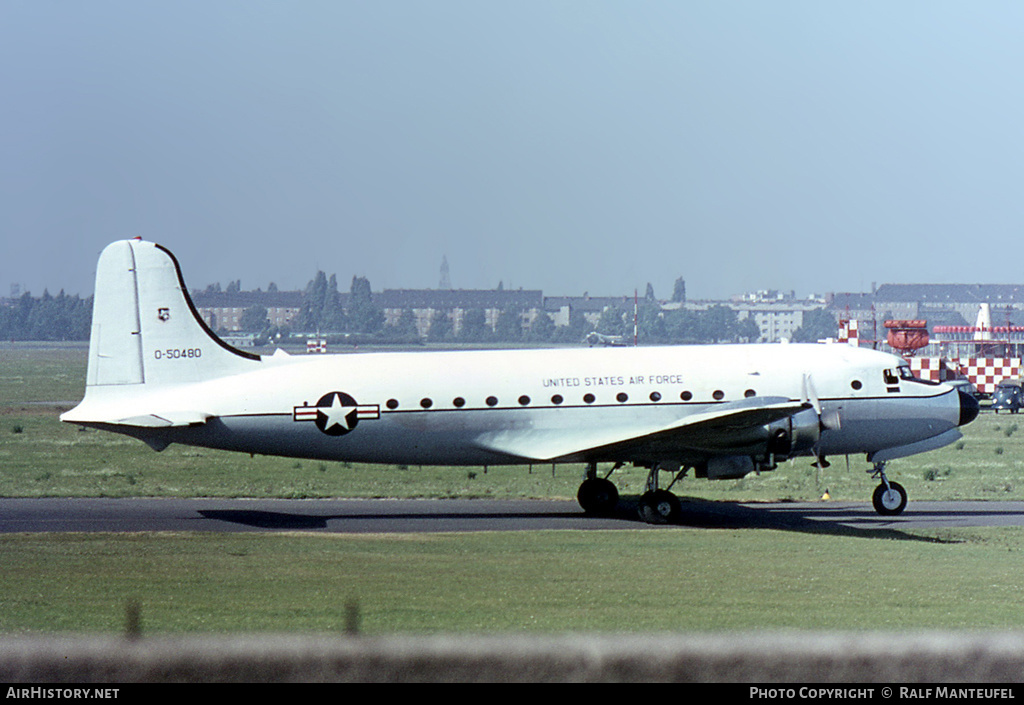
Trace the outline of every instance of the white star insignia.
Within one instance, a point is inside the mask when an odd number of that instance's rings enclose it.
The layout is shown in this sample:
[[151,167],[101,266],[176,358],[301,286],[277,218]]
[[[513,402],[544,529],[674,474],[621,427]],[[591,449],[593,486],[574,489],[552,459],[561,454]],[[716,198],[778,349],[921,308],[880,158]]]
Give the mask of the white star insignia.
[[350,420],[350,415],[357,411],[356,407],[343,405],[340,395],[336,393],[333,397],[332,403],[330,407],[319,407],[319,413],[324,415],[325,422],[323,427],[325,431],[328,431],[336,426],[340,426],[347,431],[351,430],[352,426]]

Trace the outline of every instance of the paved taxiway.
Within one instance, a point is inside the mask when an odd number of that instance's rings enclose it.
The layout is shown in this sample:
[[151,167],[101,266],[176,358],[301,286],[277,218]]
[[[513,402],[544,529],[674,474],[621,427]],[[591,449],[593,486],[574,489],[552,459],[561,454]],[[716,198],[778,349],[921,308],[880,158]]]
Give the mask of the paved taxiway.
[[880,517],[867,502],[749,503],[685,501],[682,522],[675,527],[653,526],[641,522],[627,500],[622,502],[615,517],[601,518],[585,516],[574,501],[508,500],[215,499],[93,498],[0,498],[0,533],[207,531],[211,532],[302,531],[337,533],[387,533],[550,530],[660,530],[678,528],[743,528],[892,535],[916,528],[983,526],[1024,526],[1024,501],[911,502],[906,511],[898,517]]

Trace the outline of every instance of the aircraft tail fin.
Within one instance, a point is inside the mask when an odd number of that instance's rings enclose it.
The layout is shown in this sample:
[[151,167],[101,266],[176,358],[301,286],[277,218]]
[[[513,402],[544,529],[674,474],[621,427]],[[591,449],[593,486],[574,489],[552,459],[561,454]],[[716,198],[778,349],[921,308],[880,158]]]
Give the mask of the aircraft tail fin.
[[87,375],[87,389],[131,385],[167,385],[191,383],[252,370],[260,356],[234,348],[217,337],[201,318],[189,296],[177,260],[169,250],[157,244],[137,239],[114,242],[105,248],[98,262]]

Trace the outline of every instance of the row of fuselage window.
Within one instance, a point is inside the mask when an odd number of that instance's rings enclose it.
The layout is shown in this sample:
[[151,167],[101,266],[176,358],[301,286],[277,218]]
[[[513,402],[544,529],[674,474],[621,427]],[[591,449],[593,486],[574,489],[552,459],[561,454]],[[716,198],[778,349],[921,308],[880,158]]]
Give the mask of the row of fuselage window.
[[[525,407],[529,406],[534,402],[528,395],[522,395],[517,398],[518,406]],[[581,400],[588,405],[594,404],[598,400],[594,393],[585,393]],[[431,409],[434,405],[434,401],[430,398],[422,398],[418,405],[423,409]],[[468,402],[462,397],[456,397],[452,402],[452,406],[458,409],[464,408]],[[566,400],[563,395],[555,394],[550,399],[551,404],[557,406],[562,405]],[[387,401],[385,405],[389,410],[396,410],[400,408],[400,401],[392,398]],[[498,406],[500,400],[494,396],[490,396],[485,399],[486,406],[492,408]],[[663,398],[660,392],[654,391],[649,394],[648,398],[650,402],[659,403]],[[621,404],[629,401],[629,396],[624,392],[619,392],[615,397],[615,401]],[[721,390],[716,390],[711,395],[714,401],[721,401],[725,399],[725,393]],[[689,391],[683,391],[679,396],[681,401],[688,402],[693,400],[693,394]],[[744,392],[744,397],[752,397],[756,395],[755,390],[749,389]]]

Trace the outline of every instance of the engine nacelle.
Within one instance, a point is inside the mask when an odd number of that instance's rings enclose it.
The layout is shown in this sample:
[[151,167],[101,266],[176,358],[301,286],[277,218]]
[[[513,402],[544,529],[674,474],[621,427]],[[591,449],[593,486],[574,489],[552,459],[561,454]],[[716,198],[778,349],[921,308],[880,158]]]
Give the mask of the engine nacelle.
[[787,418],[774,422],[768,426],[770,433],[770,438],[767,445],[767,451],[769,455],[781,460],[796,456],[805,454],[813,448],[820,438],[821,427],[818,415],[813,409],[806,409]]
[[758,468],[752,457],[744,456],[723,456],[710,459],[706,463],[697,474],[698,478],[702,476],[712,480],[739,479]]
[[[796,456],[810,454],[820,437],[821,422],[815,409],[806,409],[783,419],[747,431],[742,443],[737,442],[735,447],[745,447],[747,454],[719,455],[695,466],[695,476],[710,479],[737,479],[755,471],[769,471],[775,468],[778,462]],[[719,452],[725,450],[715,448]]]

